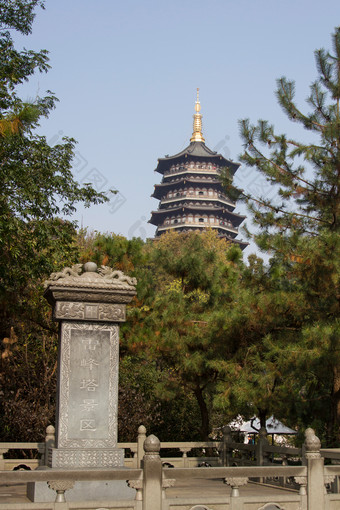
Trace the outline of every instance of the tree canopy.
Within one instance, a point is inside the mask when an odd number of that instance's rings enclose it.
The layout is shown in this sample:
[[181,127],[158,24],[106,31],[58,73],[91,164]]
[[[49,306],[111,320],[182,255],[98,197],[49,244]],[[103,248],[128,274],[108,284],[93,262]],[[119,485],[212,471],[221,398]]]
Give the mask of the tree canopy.
[[278,79],[277,98],[286,115],[310,134],[311,143],[300,142],[277,132],[269,122],[261,120],[254,126],[247,118],[239,122],[245,149],[241,157],[244,164],[255,167],[277,190],[277,197],[271,201],[265,196],[251,197],[234,187],[226,173],[225,181],[231,196],[247,201],[257,230],[253,236],[259,247],[272,256],[268,263],[253,254],[246,264],[238,247],[218,238],[213,232],[169,233],[154,241],[146,242],[113,234],[80,232],[69,218],[79,201],[88,205],[103,202],[107,198],[89,186],[80,186],[71,174],[74,139],[67,138],[53,148],[35,130],[41,118],[48,115],[58,99],[51,92],[29,104],[19,97],[17,87],[37,72],[46,72],[49,68],[47,51],[15,50],[13,30],[25,35],[31,32],[36,9],[44,4],[39,0],[0,1],[0,185],[0,308],[2,409],[0,429],[4,439],[30,439],[37,429],[41,437],[47,424],[53,421],[57,355],[57,336],[49,308],[42,298],[41,281],[54,270],[88,260],[115,267],[138,279],[137,296],[128,308],[128,322],[121,326],[119,428],[120,440],[133,440],[138,424],[143,423],[163,440],[207,438],[214,427],[223,425],[240,413],[249,418],[257,413],[263,423],[272,412],[291,426],[314,427],[329,446],[340,443],[339,254],[340,154],[340,28],[333,33],[333,54],[321,49],[316,52],[318,78],[311,86],[307,113],[303,113],[294,100],[295,83],[285,78]]
[[[43,2],[36,0],[22,0],[18,1],[2,0],[0,4],[0,156],[1,163],[0,182],[1,191],[0,198],[0,304],[2,323],[6,321],[8,303],[19,304],[27,282],[31,277],[39,278],[50,273],[54,266],[54,260],[62,258],[69,259],[74,248],[73,243],[76,224],[68,218],[74,212],[77,202],[82,202],[87,206],[105,201],[107,198],[104,194],[98,193],[89,185],[81,186],[74,180],[71,169],[75,141],[71,138],[65,138],[63,142],[52,147],[47,143],[46,138],[35,133],[35,129],[42,117],[47,117],[56,104],[57,98],[49,90],[45,97],[38,97],[31,103],[23,101],[18,94],[18,87],[30,78],[35,72],[47,72],[49,68],[47,51],[17,50],[14,43],[15,32],[27,35],[31,33],[36,7],[43,7]],[[9,332],[10,323],[5,330]]]
[[51,322],[50,311],[42,299],[41,280],[49,275],[55,268],[72,263],[77,259],[76,234],[76,223],[69,219],[79,201],[87,206],[108,200],[105,195],[97,192],[89,185],[80,186],[74,179],[71,171],[75,139],[65,137],[63,142],[51,148],[44,137],[35,133],[41,118],[47,117],[56,104],[57,98],[49,90],[44,97],[37,97],[30,103],[21,99],[18,90],[35,73],[47,72],[49,68],[48,51],[17,50],[15,46],[15,34],[30,35],[37,8],[44,6],[44,2],[37,0],[0,0],[0,334],[3,341],[1,356],[1,406],[4,411],[0,418],[4,437],[17,437],[19,431],[31,437],[36,425],[51,419],[55,399],[56,327]]
[[272,255],[268,271],[281,273],[281,286],[298,299],[298,307],[295,311],[293,321],[286,324],[286,328],[295,328],[294,339],[286,333],[280,342],[281,350],[275,349],[277,358],[281,360],[285,357],[287,374],[293,373],[295,382],[295,414],[301,411],[302,401],[314,404],[316,409],[322,405],[324,420],[323,434],[331,441],[339,441],[340,416],[339,300],[339,269],[340,157],[340,28],[336,28],[332,37],[333,51],[317,50],[315,54],[318,77],[310,86],[310,94],[307,99],[308,111],[303,113],[294,100],[295,83],[282,76],[277,82],[277,98],[284,112],[292,122],[296,123],[310,134],[311,143],[300,142],[284,134],[277,134],[273,126],[267,121],[261,120],[255,126],[247,119],[239,121],[245,149],[241,159],[245,164],[256,168],[278,191],[274,201],[263,196],[251,197],[238,190],[239,197],[247,201],[258,231],[252,235],[259,247]]

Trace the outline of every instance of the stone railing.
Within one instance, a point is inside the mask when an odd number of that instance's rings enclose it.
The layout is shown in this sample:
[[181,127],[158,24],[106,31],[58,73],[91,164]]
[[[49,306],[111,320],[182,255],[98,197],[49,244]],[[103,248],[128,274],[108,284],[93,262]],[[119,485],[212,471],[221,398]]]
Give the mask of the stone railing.
[[285,465],[289,457],[297,458],[301,463],[305,463],[304,458],[304,448],[298,448],[283,446],[270,445],[267,439],[267,432],[265,428],[260,429],[256,444],[246,444],[233,441],[232,432],[229,426],[223,428],[223,437],[220,448],[221,454],[221,461],[224,466],[232,466],[255,465],[259,466],[272,464],[274,456],[279,456],[282,464]]
[[[143,469],[83,469],[61,470],[57,469],[13,472],[1,472],[1,484],[20,484],[35,481],[46,482],[55,493],[55,502],[45,503],[0,503],[0,510],[66,510],[77,509],[108,510],[112,509],[149,510],[174,510],[178,508],[189,510],[211,510],[211,507],[232,510],[245,510],[249,508],[260,510],[286,509],[297,510],[322,510],[340,508],[340,494],[330,493],[325,490],[333,480],[340,475],[340,466],[325,466],[320,451],[320,442],[311,428],[306,430],[305,450],[306,465],[296,466],[259,466],[195,468],[164,468],[160,457],[161,443],[155,436],[151,435],[144,442]],[[130,487],[136,489],[135,499],[122,501],[101,501],[67,502],[67,492],[77,481],[126,480]],[[265,491],[258,490],[255,495],[255,490],[247,491],[243,488],[255,477],[259,478],[278,477],[294,477],[296,483],[299,487],[298,491],[287,491],[279,490],[268,497]],[[180,497],[177,493],[176,497],[167,496],[167,489],[175,487],[178,482],[191,482],[195,479],[206,480],[213,479],[219,483],[227,485],[223,496],[207,496],[197,483],[189,496]]]
[[[177,468],[196,467],[203,463],[207,463],[212,466],[223,466],[227,467],[236,466],[259,465],[259,466],[271,464],[273,455],[279,455],[284,465],[289,457],[298,457],[305,464],[303,449],[270,445],[267,441],[265,431],[260,431],[259,438],[256,444],[246,444],[233,441],[232,434],[230,428],[225,427],[222,441],[198,442],[161,442],[161,459]],[[50,425],[46,430],[45,442],[19,443],[10,442],[0,443],[0,470],[11,470],[19,465],[23,464],[32,469],[47,464],[47,450],[54,447],[55,441],[55,432],[54,427]],[[124,463],[125,467],[134,468],[140,467],[144,453],[143,446],[146,436],[146,430],[144,426],[140,426],[138,430],[137,442],[118,443],[117,447],[125,450],[125,456]],[[40,458],[3,458],[9,450],[35,450]],[[176,450],[182,455],[169,455],[169,450]],[[191,455],[192,451],[196,451],[198,455]],[[334,455],[334,450],[329,450]],[[211,455],[206,455],[207,450]]]
[[[46,435],[45,442],[19,443],[21,442],[6,442],[0,443],[0,470],[12,470],[23,464],[29,468],[33,469],[46,464],[47,454],[48,449],[54,447],[55,441],[55,428],[51,425],[46,428]],[[176,450],[181,453],[181,456],[176,456],[162,455],[162,460],[176,467],[196,467],[203,462],[206,462],[213,466],[221,465],[221,458],[219,453],[221,442],[161,442],[161,450]],[[117,447],[125,450],[124,466],[130,468],[140,468],[144,453],[143,445],[146,438],[146,430],[144,426],[140,426],[138,430],[137,442],[122,442],[117,444]],[[40,458],[4,458],[4,455],[11,450],[34,450]],[[198,456],[188,456],[192,450],[198,450],[202,453]],[[207,457],[205,454],[206,449],[214,450],[215,455]]]
[[[24,464],[31,469],[35,469],[37,467],[41,465],[45,465],[45,443],[31,442],[5,442],[0,444],[0,470],[11,470],[21,464]],[[25,450],[36,451],[40,458],[4,458],[4,455],[10,451],[8,450]]]

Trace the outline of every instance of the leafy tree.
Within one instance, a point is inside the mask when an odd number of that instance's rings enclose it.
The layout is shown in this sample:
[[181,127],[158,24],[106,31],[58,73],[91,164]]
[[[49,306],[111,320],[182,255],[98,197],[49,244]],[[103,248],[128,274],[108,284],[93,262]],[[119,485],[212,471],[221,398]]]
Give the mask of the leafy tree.
[[220,240],[212,231],[200,234],[192,232],[187,234],[167,233],[148,247],[150,253],[149,272],[151,265],[154,283],[138,307],[132,311],[136,316],[132,329],[128,329],[125,334],[125,340],[131,352],[139,353],[143,352],[160,369],[156,389],[161,399],[174,403],[183,391],[195,398],[200,414],[200,422],[190,434],[196,433],[202,438],[207,439],[211,431],[211,419],[213,398],[218,376],[216,362],[225,356],[227,348],[223,343],[215,342],[214,333],[215,312],[223,307],[226,314],[228,305],[234,301],[240,274],[241,252],[237,247],[229,246],[224,240]]
[[199,439],[199,435],[197,431],[197,423],[199,419],[199,411],[194,397],[187,394],[183,388],[178,388],[175,399],[168,399],[159,393],[158,386],[161,374],[159,368],[155,362],[140,354],[130,355],[126,353],[120,360],[119,373],[119,396],[118,433],[119,441],[135,441],[138,425],[143,424],[147,429],[148,433],[154,433],[164,441],[192,440]]
[[[241,158],[244,163],[257,169],[278,191],[275,201],[264,196],[250,197],[238,189],[239,196],[248,202],[258,232],[253,236],[260,248],[272,254],[269,270],[276,274],[280,273],[280,286],[298,299],[299,306],[285,324],[286,332],[281,338],[279,344],[288,362],[284,362],[283,357],[277,349],[271,347],[271,352],[276,355],[275,370],[282,363],[290,377],[294,377],[298,386],[292,394],[296,397],[295,414],[309,406],[309,416],[304,416],[305,421],[314,421],[313,402],[323,403],[323,414],[326,419],[326,430],[319,431],[330,440],[339,441],[340,413],[339,298],[339,264],[340,246],[339,242],[340,186],[340,29],[336,27],[333,37],[333,54],[322,49],[315,52],[318,77],[312,84],[307,102],[310,111],[304,113],[294,101],[295,83],[283,77],[277,81],[277,98],[284,112],[290,120],[300,125],[310,134],[311,143],[299,142],[283,134],[277,134],[269,122],[261,120],[254,126],[247,119],[240,122],[242,136],[245,148]],[[289,333],[293,327],[295,331],[293,338]]]
[[36,72],[46,72],[49,68],[47,51],[17,50],[14,44],[13,33],[31,34],[36,8],[44,6],[44,2],[37,0],[0,0],[0,210],[0,337],[3,341],[1,356],[0,379],[2,389],[1,396],[1,429],[7,439],[21,438],[26,439],[32,438],[32,430],[40,424],[39,433],[43,433],[43,423],[51,414],[55,384],[56,328],[51,322],[50,311],[42,299],[41,281],[59,267],[71,264],[78,258],[75,244],[76,224],[67,218],[75,211],[77,202],[83,202],[87,206],[105,201],[108,197],[97,192],[89,185],[81,186],[74,180],[71,170],[75,140],[66,137],[63,142],[53,147],[49,146],[45,137],[36,134],[35,129],[42,117],[47,117],[56,104],[57,98],[48,90],[45,97],[37,97],[33,103],[24,102],[19,96],[18,87],[27,81]]
[[139,342],[142,328],[141,317],[149,314],[150,304],[157,292],[163,292],[165,283],[164,272],[154,258],[154,243],[144,243],[140,238],[127,239],[120,235],[105,233],[89,233],[83,230],[78,237],[77,243],[80,250],[80,261],[94,260],[98,265],[109,265],[137,278],[137,296],[127,308],[127,322],[121,325],[119,385],[119,440],[124,441],[134,440],[138,426],[142,423],[151,432],[156,434],[164,440],[199,438],[198,432],[195,433],[199,419],[199,411],[194,397],[188,396],[184,389],[178,386],[175,399],[169,399],[168,394],[163,391],[161,381],[164,377],[158,355],[154,358],[150,355],[151,345],[145,350]]
[[53,254],[64,252],[65,260],[70,258],[74,249],[75,224],[67,220],[61,220],[60,215],[71,215],[75,210],[76,203],[80,201],[87,206],[107,200],[103,194],[99,194],[89,185],[81,187],[74,179],[71,170],[75,140],[66,137],[63,143],[50,148],[44,136],[35,135],[34,131],[41,117],[46,117],[55,106],[57,98],[51,93],[44,97],[37,97],[33,104],[25,102],[18,96],[17,88],[36,72],[46,72],[49,68],[47,51],[15,50],[12,31],[27,35],[31,33],[36,7],[44,3],[36,0],[21,0],[17,2],[2,0],[0,4],[0,155],[1,161],[0,184],[1,188],[0,203],[0,246],[1,316],[7,321],[7,303],[15,304],[30,278],[38,278],[49,273],[53,268]]
[[140,238],[134,238],[129,240],[123,236],[112,233],[87,232],[87,230],[81,230],[77,238],[77,244],[81,252],[81,261],[85,263],[90,260],[96,262],[98,266],[103,265],[107,265],[123,271],[124,272],[135,275],[138,267],[144,264],[145,255],[143,250],[144,246],[144,241]]

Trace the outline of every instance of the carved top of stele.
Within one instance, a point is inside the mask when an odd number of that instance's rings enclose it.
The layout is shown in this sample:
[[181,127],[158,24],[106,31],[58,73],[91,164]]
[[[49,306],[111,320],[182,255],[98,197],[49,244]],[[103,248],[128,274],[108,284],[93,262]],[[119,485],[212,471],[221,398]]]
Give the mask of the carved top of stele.
[[[77,301],[82,300],[80,296],[86,296],[87,301],[93,293],[96,298],[100,296],[104,297],[116,294],[127,297],[123,302],[129,302],[136,293],[135,287],[137,283],[137,279],[126,275],[121,271],[105,266],[98,267],[94,262],[88,262],[85,264],[77,264],[71,267],[67,267],[60,271],[51,274],[48,280],[44,281],[45,291],[45,296],[50,303],[59,300],[72,299]],[[97,300],[102,301],[102,299]]]

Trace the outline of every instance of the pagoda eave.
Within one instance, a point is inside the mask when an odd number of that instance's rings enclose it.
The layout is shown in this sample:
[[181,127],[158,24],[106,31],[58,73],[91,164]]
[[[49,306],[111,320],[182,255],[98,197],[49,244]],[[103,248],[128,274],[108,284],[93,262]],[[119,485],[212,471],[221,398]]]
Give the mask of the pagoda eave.
[[181,162],[194,161],[201,161],[203,157],[205,160],[215,164],[222,168],[227,167],[231,170],[232,174],[234,174],[240,165],[225,158],[220,154],[211,150],[202,142],[191,142],[189,146],[179,153],[172,156],[168,156],[158,159],[158,164],[155,170],[159,173],[162,174],[173,165]]
[[169,225],[164,225],[158,226],[157,231],[157,236],[165,232],[173,230],[177,232],[197,231],[201,232],[206,230],[211,229],[215,231],[218,231],[219,235],[229,239],[234,239],[238,234],[238,230],[231,228],[227,226],[206,224],[202,224],[182,223],[183,224]]

